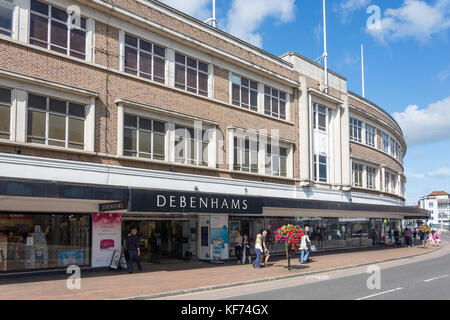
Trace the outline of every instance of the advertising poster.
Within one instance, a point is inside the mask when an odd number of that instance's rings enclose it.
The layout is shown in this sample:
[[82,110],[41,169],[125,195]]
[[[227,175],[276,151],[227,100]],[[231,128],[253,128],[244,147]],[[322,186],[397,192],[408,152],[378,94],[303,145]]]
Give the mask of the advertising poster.
[[110,265],[114,250],[121,250],[121,213],[93,213],[92,240],[92,267],[107,267]]
[[221,259],[228,259],[229,255],[229,248],[228,237],[229,239],[228,232],[228,216],[223,215],[219,216],[211,216],[211,238],[210,242],[212,248],[214,240],[222,240],[222,248]]
[[72,265],[75,265],[80,266],[84,265],[83,252],[83,250],[59,250],[58,255],[58,266],[61,267]]

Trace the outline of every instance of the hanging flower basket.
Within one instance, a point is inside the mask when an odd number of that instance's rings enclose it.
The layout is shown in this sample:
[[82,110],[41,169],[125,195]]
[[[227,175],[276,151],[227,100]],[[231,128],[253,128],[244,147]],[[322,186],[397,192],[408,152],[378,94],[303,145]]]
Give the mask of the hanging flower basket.
[[426,234],[432,233],[431,232],[431,228],[426,224],[424,224],[420,226],[418,230],[420,230],[418,231]]
[[288,262],[288,270],[290,270],[290,256],[295,253],[295,250],[298,249],[301,243],[301,239],[304,234],[303,230],[299,226],[295,226],[291,224],[285,225],[275,231],[275,235],[276,243],[285,243],[286,255]]

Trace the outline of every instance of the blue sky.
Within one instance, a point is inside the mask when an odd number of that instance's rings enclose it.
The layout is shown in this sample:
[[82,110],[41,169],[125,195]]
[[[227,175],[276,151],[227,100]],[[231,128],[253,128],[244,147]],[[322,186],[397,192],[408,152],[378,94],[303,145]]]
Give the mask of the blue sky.
[[[407,178],[406,195],[408,204],[414,204],[419,197],[436,190],[450,190],[450,0],[327,0],[327,21],[329,68],[347,77],[349,89],[361,95],[360,44],[365,44],[365,67],[366,97],[382,107],[398,120],[408,140],[408,149],[404,164]],[[322,0],[216,0],[219,27],[275,55],[280,55],[288,51],[296,51],[312,60],[322,55],[323,48],[322,27]],[[203,20],[211,16],[211,0],[162,0],[167,4]],[[380,19],[370,21],[369,27],[378,22],[377,29],[368,29],[367,21],[375,11],[379,7]],[[366,13],[370,5],[372,10]]]

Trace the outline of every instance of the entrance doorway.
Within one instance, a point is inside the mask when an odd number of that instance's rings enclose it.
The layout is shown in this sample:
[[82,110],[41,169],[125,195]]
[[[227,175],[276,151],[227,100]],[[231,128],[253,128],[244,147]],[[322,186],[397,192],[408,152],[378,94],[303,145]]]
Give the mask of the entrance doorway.
[[158,219],[146,218],[142,219],[138,218],[124,218],[122,234],[125,240],[133,227],[137,229],[140,239],[141,261],[157,263],[165,262],[169,259],[189,259],[196,258],[196,221],[191,219]]

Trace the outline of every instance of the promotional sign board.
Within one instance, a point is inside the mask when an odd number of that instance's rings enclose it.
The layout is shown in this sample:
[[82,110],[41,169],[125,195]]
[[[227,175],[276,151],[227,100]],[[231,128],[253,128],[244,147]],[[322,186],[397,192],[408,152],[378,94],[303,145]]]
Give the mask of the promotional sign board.
[[222,247],[221,255],[221,259],[228,259],[229,255],[229,248],[228,237],[229,239],[228,230],[228,216],[219,215],[219,216],[213,215],[215,216],[211,216],[211,247],[214,248],[214,241],[221,241]]
[[92,219],[92,267],[102,267],[109,266],[111,262],[111,258],[115,250],[121,250],[121,219],[122,217],[120,213],[94,213]]

